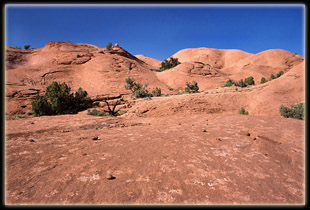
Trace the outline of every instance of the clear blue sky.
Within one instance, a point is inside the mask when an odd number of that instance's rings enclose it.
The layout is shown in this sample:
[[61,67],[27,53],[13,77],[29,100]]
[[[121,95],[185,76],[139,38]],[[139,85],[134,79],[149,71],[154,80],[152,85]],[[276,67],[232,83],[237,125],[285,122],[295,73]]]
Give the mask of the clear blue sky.
[[111,6],[103,5],[43,5],[9,5],[5,6],[6,44],[10,46],[23,46],[29,44],[34,48],[43,48],[48,41],[70,41],[74,43],[85,43],[105,47],[108,42],[117,43],[133,55],[142,54],[162,61],[182,49],[204,47],[222,49],[238,49],[252,53],[257,53],[269,49],[283,49],[304,56],[305,46],[305,7],[301,5],[288,5],[284,6],[274,5],[239,6],[235,5],[186,5],[181,6],[173,5],[150,6],[126,5]]

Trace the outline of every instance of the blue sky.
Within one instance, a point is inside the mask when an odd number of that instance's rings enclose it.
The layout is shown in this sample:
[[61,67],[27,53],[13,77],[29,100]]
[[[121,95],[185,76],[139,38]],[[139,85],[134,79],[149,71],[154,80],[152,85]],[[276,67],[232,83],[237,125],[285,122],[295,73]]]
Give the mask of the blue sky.
[[283,49],[304,56],[305,46],[305,20],[304,13],[305,7],[301,5],[255,5],[199,5],[82,5],[78,6],[74,5],[12,5],[8,4],[5,9],[6,39],[6,44],[10,46],[23,46],[28,44],[35,48],[43,48],[48,41],[70,41],[74,43],[83,43],[92,44],[104,48],[108,42],[117,43],[133,55],[142,54],[162,61],[182,49],[204,47],[222,49],[238,49],[252,53],[256,53],[270,49]]

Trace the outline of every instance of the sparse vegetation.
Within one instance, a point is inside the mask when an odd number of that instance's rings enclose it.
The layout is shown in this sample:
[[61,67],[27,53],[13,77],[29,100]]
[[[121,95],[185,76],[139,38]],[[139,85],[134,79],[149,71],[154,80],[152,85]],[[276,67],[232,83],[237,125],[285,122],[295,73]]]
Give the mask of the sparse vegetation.
[[112,46],[112,43],[110,42],[109,41],[106,47],[107,50],[111,50]]
[[268,80],[264,77],[262,77],[261,80],[261,84],[266,83]]
[[109,97],[105,98],[104,102],[107,104],[108,110],[109,111],[103,111],[106,113],[103,115],[108,116],[116,116],[120,115],[119,112],[121,110],[117,109],[119,110],[115,110],[117,105],[121,104],[120,103],[120,100],[117,100],[112,109],[111,109],[110,105],[108,101],[109,98],[107,98]]
[[152,95],[156,97],[161,96],[161,89],[157,87],[152,91]]
[[247,87],[247,84],[242,80],[244,79],[242,79],[238,81],[237,86],[242,87]]
[[304,120],[304,103],[300,102],[302,103],[294,104],[296,105],[291,105],[291,108],[287,107],[286,107],[283,105],[281,105],[279,111],[280,111],[280,115],[285,117],[288,118],[292,118]]
[[126,84],[125,85],[125,89],[130,90],[135,98],[141,98],[153,96],[148,92],[147,88],[146,90],[147,85],[143,86],[142,84],[138,83],[135,82],[134,78],[131,78],[129,77],[125,79]]
[[247,78],[245,78],[245,84],[247,84],[247,86],[250,85],[255,85],[255,82],[253,77],[251,76]]
[[278,78],[284,74],[284,72],[282,70],[280,71],[276,74],[277,75],[271,74],[270,79],[271,80]]
[[246,87],[250,85],[255,85],[255,82],[253,77],[251,76],[246,78],[245,78],[244,82],[243,79],[239,80],[238,82],[232,81],[232,82],[235,86],[242,87]]
[[185,92],[188,93],[194,93],[198,92],[199,89],[198,84],[196,81],[191,82],[193,83],[187,82],[186,83],[187,88],[186,86],[185,88]]
[[224,85],[221,86],[224,87],[229,87],[233,85],[233,81],[230,79],[228,79]]
[[92,109],[91,112],[89,108],[87,111],[87,115],[102,116],[103,116],[103,113],[100,111],[96,109]]
[[242,106],[239,110],[239,114],[244,115],[248,115],[249,114],[247,110],[246,112],[245,110]]
[[161,64],[161,65],[160,69],[163,70],[169,69],[174,67],[180,64],[181,64],[178,60],[178,58],[169,57],[171,58],[169,60],[165,59]]
[[221,86],[223,87],[229,87],[233,85],[237,86],[238,87],[246,87],[250,85],[255,85],[255,82],[253,77],[251,76],[246,78],[245,79],[245,80],[242,79],[238,81],[233,81],[235,80],[228,79],[224,85]]
[[31,102],[33,111],[35,116],[50,115],[55,115],[71,113],[76,113],[89,107],[91,101],[89,97],[87,97],[87,92],[80,88],[74,94],[70,92],[71,88],[64,82],[61,84],[56,82],[52,82],[52,84],[47,87],[44,96],[37,95],[35,100]]

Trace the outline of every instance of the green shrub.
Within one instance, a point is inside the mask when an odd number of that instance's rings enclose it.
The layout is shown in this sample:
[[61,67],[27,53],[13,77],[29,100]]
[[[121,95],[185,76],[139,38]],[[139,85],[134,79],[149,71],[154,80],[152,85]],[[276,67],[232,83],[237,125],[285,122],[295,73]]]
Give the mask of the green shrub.
[[161,89],[157,87],[152,91],[152,95],[156,97],[161,96]]
[[147,97],[151,96],[151,95],[146,88],[147,86],[148,85],[143,86],[142,84],[138,83],[135,82],[134,78],[131,78],[129,77],[125,79],[126,84],[125,85],[125,89],[130,90],[132,93],[134,97],[139,98]]
[[33,113],[34,111],[34,116],[52,115],[53,113],[53,111],[50,103],[48,102],[46,97],[45,96],[41,96],[37,95],[35,100],[31,102]]
[[228,79],[224,85],[221,87],[229,87],[233,85],[233,81],[230,79]]
[[285,117],[288,118],[292,118],[304,120],[304,103],[297,103],[299,104],[291,105],[291,108],[281,105],[279,111],[280,111],[280,115]]
[[103,116],[103,113],[101,111],[94,109],[90,111],[90,109],[88,109],[87,112],[88,115],[101,116]]
[[161,65],[160,69],[163,70],[169,69],[174,67],[180,64],[181,64],[178,60],[178,58],[169,57],[171,58],[169,60],[165,59],[161,64]]
[[35,100],[32,103],[32,109],[35,116],[50,115],[54,115],[70,113],[76,113],[89,107],[91,101],[89,97],[87,97],[87,92],[79,88],[75,94],[70,93],[71,88],[67,86],[64,81],[62,84],[56,82],[52,82],[46,89],[44,96],[37,96]]
[[284,73],[282,70],[280,71],[275,75],[271,74],[270,79],[272,79],[270,80],[275,79],[283,75]]
[[146,88],[146,87],[141,86],[141,87],[137,89],[134,93],[134,95],[136,98],[140,98],[149,97],[152,95],[150,94],[149,94],[147,89]]
[[248,115],[248,111],[245,111],[245,110],[242,106],[239,110],[239,114],[244,115]]
[[191,82],[193,83],[187,82],[186,83],[187,88],[186,86],[185,88],[185,92],[188,93],[194,93],[198,92],[199,89],[198,84],[196,81]]
[[242,78],[240,81],[239,79],[238,86],[243,87],[247,87],[247,85],[243,80]]
[[125,84],[126,82],[125,87],[125,89],[130,90],[132,93],[133,95],[136,89],[137,91],[138,86],[134,79],[135,78],[131,78],[129,77],[125,79]]
[[110,42],[109,41],[106,47],[107,50],[111,50],[112,46],[112,43]]
[[251,85],[255,85],[255,82],[253,77],[251,76],[247,78],[245,78],[245,83],[248,85],[246,86]]
[[284,73],[282,70],[278,72],[276,76],[277,78],[283,75]]
[[268,80],[265,79],[267,78],[262,77],[261,80],[261,84],[266,83]]

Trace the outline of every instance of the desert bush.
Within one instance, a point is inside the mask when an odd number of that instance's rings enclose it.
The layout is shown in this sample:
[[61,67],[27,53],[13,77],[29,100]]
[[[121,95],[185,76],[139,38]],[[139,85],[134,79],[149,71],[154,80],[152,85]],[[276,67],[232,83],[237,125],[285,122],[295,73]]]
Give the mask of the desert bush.
[[268,80],[264,77],[262,77],[261,80],[261,84],[266,83]]
[[160,69],[163,70],[169,69],[174,67],[180,64],[181,64],[178,60],[178,58],[169,57],[171,58],[169,60],[165,59],[161,64],[161,65]]
[[253,77],[251,76],[246,78],[245,79],[245,83],[248,85],[246,86],[251,85],[255,85],[255,82]]
[[30,45],[24,45],[24,49],[27,50],[32,46]]
[[242,80],[244,79],[242,79],[238,81],[238,85],[237,86],[243,87],[247,87],[247,84]]
[[274,79],[278,78],[284,74],[284,72],[282,70],[280,71],[276,74],[277,75],[271,74],[270,78],[271,80]]
[[248,115],[248,111],[245,111],[245,110],[242,106],[239,110],[239,114],[244,115]]
[[133,95],[135,91],[138,87],[137,88],[137,84],[134,79],[135,78],[131,78],[129,77],[125,79],[125,84],[126,82],[125,87],[125,89],[130,90],[132,93]]
[[121,110],[117,109],[119,110],[115,110],[117,105],[119,105],[122,99],[121,100],[117,100],[112,109],[111,109],[110,105],[108,101],[109,97],[108,97],[104,99],[104,101],[107,105],[108,109],[108,111],[103,111],[105,112],[104,115],[105,116],[118,116],[120,115],[119,112]]
[[224,87],[229,87],[233,85],[233,81],[230,79],[228,79],[224,85],[221,86]]
[[146,88],[147,86],[148,85],[143,86],[142,84],[138,83],[135,82],[134,78],[131,78],[129,77],[125,79],[126,84],[125,85],[125,89],[130,90],[132,92],[133,96],[137,98],[150,97],[151,95]]
[[134,93],[134,95],[137,99],[138,98],[150,97],[151,95],[146,88],[146,86],[142,87],[144,86],[140,86]]
[[112,46],[112,43],[110,42],[109,41],[106,47],[107,50],[111,50]]
[[198,84],[196,81],[191,82],[193,83],[187,82],[186,83],[187,88],[186,86],[185,88],[185,92],[188,93],[194,93],[198,92],[199,89]]
[[94,109],[90,111],[90,109],[87,110],[87,115],[102,116],[103,116],[103,113],[101,111]]
[[31,102],[33,113],[34,111],[34,116],[52,115],[53,113],[53,111],[50,103],[48,102],[46,97],[45,96],[41,96],[37,95],[35,100]]
[[52,82],[46,89],[44,96],[37,96],[35,100],[32,103],[32,109],[35,116],[50,115],[54,115],[70,113],[76,113],[89,107],[91,101],[89,97],[87,97],[87,92],[79,88],[76,94],[70,93],[71,88],[64,82],[61,84],[56,82]]
[[152,91],[152,95],[156,97],[161,96],[161,89],[157,87]]
[[284,73],[282,70],[278,72],[276,76],[277,78],[283,75]]
[[279,111],[280,111],[280,115],[285,117],[288,118],[292,118],[304,120],[304,103],[297,103],[299,104],[291,105],[291,108],[281,105]]
[[250,85],[255,85],[255,82],[253,77],[251,76],[246,78],[245,79],[245,80],[242,79],[238,81],[232,81],[231,79],[231,83],[238,87],[246,87]]

